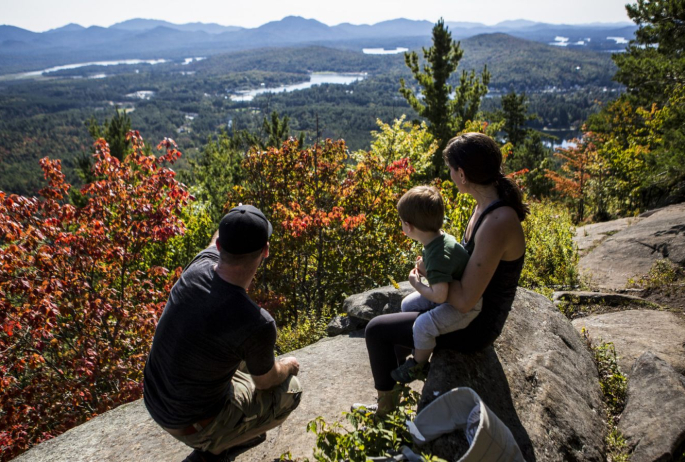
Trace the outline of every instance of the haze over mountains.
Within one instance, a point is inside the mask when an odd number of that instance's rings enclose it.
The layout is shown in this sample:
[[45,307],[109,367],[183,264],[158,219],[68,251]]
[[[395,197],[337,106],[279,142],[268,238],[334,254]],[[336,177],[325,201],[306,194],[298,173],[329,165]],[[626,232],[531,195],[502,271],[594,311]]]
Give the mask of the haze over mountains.
[[[0,26],[0,75],[35,70],[52,66],[97,60],[118,59],[177,59],[190,56],[202,56],[256,48],[310,45],[319,45],[362,52],[362,48],[399,47],[414,48],[430,44],[433,22],[397,19],[370,25],[355,25],[347,23],[329,26],[313,19],[291,16],[252,29],[201,23],[175,24],[164,21],[147,19],[134,19],[115,24],[107,28],[95,26],[85,28],[75,23],[41,33],[34,32],[8,25]],[[630,23],[574,25],[554,25],[523,20],[503,21],[493,26],[470,22],[446,22],[456,40],[481,34],[504,33],[524,39],[561,46],[599,51],[617,51],[625,46],[624,41],[632,39],[636,26]]]

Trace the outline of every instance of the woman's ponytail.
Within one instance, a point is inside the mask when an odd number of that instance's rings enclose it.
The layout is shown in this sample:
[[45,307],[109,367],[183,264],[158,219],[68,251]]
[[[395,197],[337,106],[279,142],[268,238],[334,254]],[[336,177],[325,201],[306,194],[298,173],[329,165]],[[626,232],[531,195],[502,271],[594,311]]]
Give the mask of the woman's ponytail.
[[504,176],[500,176],[495,181],[496,190],[500,199],[515,210],[520,221],[523,221],[529,212],[529,206],[523,202],[523,197],[520,189],[513,179]]

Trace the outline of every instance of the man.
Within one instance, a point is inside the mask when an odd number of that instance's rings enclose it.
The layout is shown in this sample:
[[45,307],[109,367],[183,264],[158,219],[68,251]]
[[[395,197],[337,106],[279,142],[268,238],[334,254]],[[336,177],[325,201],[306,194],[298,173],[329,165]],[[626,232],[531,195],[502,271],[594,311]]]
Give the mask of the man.
[[228,460],[237,453],[264,441],[266,431],[281,424],[299,404],[301,388],[296,376],[299,370],[297,359],[291,357],[275,361],[274,350],[277,331],[273,318],[249,298],[246,292],[264,258],[268,257],[272,226],[260,210],[251,205],[239,205],[223,217],[212,244],[193,259],[171,291],[168,302],[158,324],[144,373],[144,402],[153,419],[174,437],[195,449],[184,461],[191,462],[206,462]]

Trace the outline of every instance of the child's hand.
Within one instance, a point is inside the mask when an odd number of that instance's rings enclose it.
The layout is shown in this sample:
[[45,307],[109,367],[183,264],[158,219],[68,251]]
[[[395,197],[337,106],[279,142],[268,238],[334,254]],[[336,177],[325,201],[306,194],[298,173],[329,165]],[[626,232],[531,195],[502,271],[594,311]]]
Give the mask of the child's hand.
[[416,264],[415,266],[420,275],[424,277],[426,276],[426,270],[424,262],[421,256],[418,256],[416,260]]
[[420,277],[421,277],[416,267],[410,271],[409,275],[408,280],[412,287],[417,288],[417,286],[422,285]]

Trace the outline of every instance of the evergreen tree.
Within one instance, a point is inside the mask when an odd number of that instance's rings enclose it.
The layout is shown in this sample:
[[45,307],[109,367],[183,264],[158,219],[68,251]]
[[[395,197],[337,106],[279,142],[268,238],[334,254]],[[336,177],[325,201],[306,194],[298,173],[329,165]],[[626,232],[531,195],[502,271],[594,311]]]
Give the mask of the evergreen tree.
[[93,140],[104,138],[109,145],[111,155],[119,160],[123,160],[131,146],[130,142],[126,140],[126,136],[131,129],[131,120],[125,110],[121,110],[117,107],[114,115],[111,119],[106,120],[101,127],[93,117],[88,122],[88,130]]
[[242,180],[240,163],[243,158],[244,146],[241,135],[231,136],[223,130],[216,139],[209,138],[197,159],[190,159],[191,173],[183,172],[181,176],[182,181],[186,181],[194,186],[193,192],[199,200],[207,204],[213,223],[218,223],[224,213],[224,206],[228,198],[228,194],[232,187]]
[[628,15],[639,27],[636,33],[636,38],[630,44],[625,53],[616,54],[612,57],[619,68],[615,77],[616,80],[626,85],[628,92],[636,98],[636,102],[641,105],[664,104],[676,86],[685,84],[685,0],[638,0],[636,4],[626,6]]
[[[125,158],[132,146],[126,137],[131,128],[131,120],[125,110],[120,110],[116,106],[115,113],[111,119],[106,119],[101,126],[93,116],[85,122],[89,132],[94,142],[103,137],[109,146],[109,154],[121,161]],[[90,153],[83,153],[76,156],[75,161],[79,178],[86,184],[93,182],[95,177],[92,171],[95,148],[93,147]],[[78,207],[85,205],[85,201],[79,190],[75,188],[70,190],[70,200]],[[149,147],[146,146],[145,150],[149,151]]]
[[448,83],[450,77],[457,69],[463,53],[459,43],[452,40],[451,34],[441,18],[433,28],[432,36],[433,44],[429,49],[423,48],[423,55],[426,62],[421,69],[417,52],[405,53],[405,62],[420,87],[420,96],[417,96],[412,88],[408,87],[404,79],[400,79],[400,92],[418,114],[428,120],[431,133],[440,144],[433,159],[434,176],[445,176],[446,171],[442,157],[442,153],[448,141],[459,132],[463,130],[467,122],[474,119],[479,109],[481,100],[488,91],[487,86],[491,77],[486,66],[478,79],[474,70],[470,72],[462,71],[459,84],[456,88]]
[[526,121],[537,119],[537,115],[528,115],[528,99],[524,92],[518,96],[514,91],[503,96],[501,100],[504,123],[503,131],[507,134],[507,140],[512,143],[515,147],[519,146],[525,141],[529,131],[526,127]]
[[[242,132],[240,136],[243,138],[243,142],[248,148],[254,146],[258,147],[261,151],[271,147],[280,148],[281,144],[290,137],[289,117],[286,115],[281,119],[277,111],[272,111],[270,120],[265,116],[263,121],[261,133],[257,134],[246,131]],[[304,136],[302,133],[299,138],[300,146],[303,147]]]
[[517,145],[505,164],[508,170],[515,172],[523,170],[527,170],[522,180],[527,194],[538,199],[549,196],[555,184],[546,175],[547,171],[552,168],[552,150],[544,145],[542,135],[533,129],[526,132],[526,136],[521,144]]

